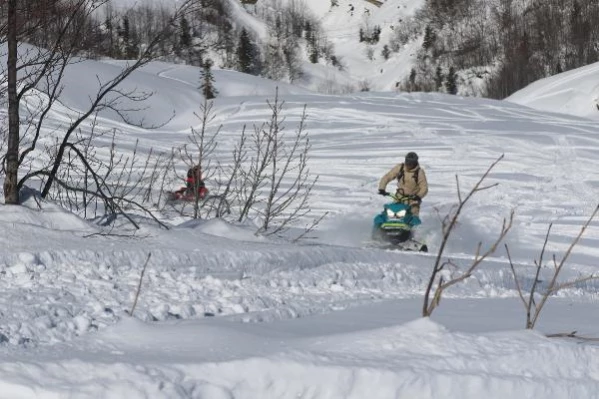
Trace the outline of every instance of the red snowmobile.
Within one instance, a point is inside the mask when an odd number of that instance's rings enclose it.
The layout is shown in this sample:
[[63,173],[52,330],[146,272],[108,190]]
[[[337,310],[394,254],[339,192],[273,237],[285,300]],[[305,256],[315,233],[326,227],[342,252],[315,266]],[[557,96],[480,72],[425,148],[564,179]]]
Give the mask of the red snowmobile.
[[197,199],[201,201],[206,198],[209,192],[204,183],[201,170],[198,165],[189,169],[187,173],[186,186],[176,191],[170,193],[170,200],[179,201],[177,200],[189,201],[191,202]]

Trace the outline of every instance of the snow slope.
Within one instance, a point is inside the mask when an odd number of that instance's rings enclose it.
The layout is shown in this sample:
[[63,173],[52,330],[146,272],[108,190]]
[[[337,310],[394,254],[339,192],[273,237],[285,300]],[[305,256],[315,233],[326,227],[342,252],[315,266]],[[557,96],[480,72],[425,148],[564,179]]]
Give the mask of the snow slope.
[[599,62],[549,77],[535,82],[506,98],[507,101],[528,106],[540,110],[574,115],[597,120],[599,119]]
[[[387,60],[381,54],[384,46],[389,44],[395,29],[424,5],[424,0],[383,0],[381,8],[365,0],[339,0],[337,7],[332,7],[329,0],[301,0],[300,3],[304,6],[321,22],[327,39],[334,47],[334,54],[346,68],[342,71],[331,65],[327,65],[323,62],[315,65],[309,62],[306,55],[302,68],[305,76],[295,83],[312,91],[344,93],[349,91],[356,92],[366,85],[372,90],[394,91],[397,82],[402,81],[410,72],[418,47],[422,44],[420,39],[410,42]],[[235,25],[246,27],[259,41],[268,42],[268,28],[256,13],[253,5],[244,6],[237,0],[227,0]],[[180,5],[181,0],[176,2],[161,0],[111,0],[111,4],[118,9],[124,9],[146,5],[154,6],[161,5]],[[373,44],[359,43],[359,28],[371,29],[375,26],[381,26],[380,42]],[[274,0],[260,0],[259,6],[269,7]],[[279,4],[289,4],[293,0],[283,0]],[[367,56],[368,48],[373,54],[372,60]]]
[[[393,91],[396,83],[400,81],[409,74],[415,59],[417,49],[421,44],[420,40],[409,43],[397,53],[393,53],[389,59],[385,60],[381,54],[384,46],[388,45],[396,27],[400,26],[403,21],[424,5],[423,0],[386,0],[380,8],[366,1],[339,0],[338,7],[330,7],[330,2],[314,0],[309,0],[305,3],[321,18],[321,22],[329,39],[333,43],[336,53],[347,67],[348,71],[357,82],[365,82],[375,91]],[[379,25],[381,29],[380,41],[372,45],[359,42],[359,34],[360,28],[372,28]],[[369,47],[374,55],[372,60],[368,58],[367,53]]]
[[[596,398],[599,364],[596,345],[546,338],[540,332],[576,331],[593,336],[599,335],[599,323],[592,316],[597,304],[598,282],[592,281],[567,289],[551,300],[536,332],[523,332],[524,316],[503,248],[485,262],[472,278],[450,289],[431,321],[419,319],[421,299],[435,255],[366,249],[372,218],[385,202],[376,192],[379,177],[412,150],[419,153],[431,187],[421,213],[424,223],[419,233],[434,253],[440,244],[440,224],[436,209],[443,214],[456,200],[455,175],[459,174],[462,190],[467,190],[499,155],[506,155],[488,179],[499,186],[479,193],[467,207],[447,251],[454,262],[464,267],[471,259],[479,241],[492,243],[504,217],[514,208],[517,218],[507,241],[523,285],[528,288],[535,277],[532,261],[542,247],[549,222],[554,224],[547,251],[560,257],[597,203],[599,144],[597,123],[583,118],[533,110],[514,103],[432,94],[363,93],[358,95],[321,95],[291,86],[281,86],[286,129],[295,129],[305,103],[308,107],[308,125],[312,146],[310,169],[320,176],[311,204],[317,214],[330,212],[311,239],[297,244],[254,236],[252,227],[218,220],[182,223],[159,214],[174,227],[167,231],[148,224],[131,237],[102,236],[100,227],[66,212],[50,202],[28,200],[25,207],[0,206],[0,398],[100,397],[121,398],[364,398],[506,398]],[[166,150],[187,140],[188,126],[197,126],[197,68],[154,63],[135,73],[132,82],[156,93],[141,116],[158,121],[176,114],[169,124],[152,130],[129,126],[109,112],[99,120],[102,127],[118,127],[117,143],[125,152],[137,138],[143,143],[139,151]],[[223,127],[215,157],[226,159],[244,125],[265,123],[271,114],[265,100],[273,98],[275,83],[217,70],[216,83],[222,95],[213,102],[216,116],[209,128]],[[96,88],[97,82],[84,77],[96,74],[104,77],[119,70],[119,63],[87,63],[85,70],[75,66],[68,73],[61,105],[52,111],[48,128],[53,134]],[[568,263],[565,280],[597,271],[599,227],[594,221]],[[152,252],[133,319],[128,316],[148,253]],[[546,282],[553,267],[548,264],[539,278]],[[110,149],[98,146],[100,156]]]
[[[409,43],[397,53],[393,53],[387,61],[381,54],[384,46],[389,44],[395,29],[425,3],[421,0],[387,0],[382,2],[382,6],[378,7],[367,1],[339,0],[338,6],[332,7],[330,1],[320,0],[302,0],[301,2],[321,23],[327,39],[334,47],[334,54],[346,68],[342,71],[330,65],[319,64],[315,65],[305,61],[302,67],[306,76],[295,84],[317,91],[327,93],[331,91],[331,87],[335,87],[336,92],[350,91],[357,92],[365,85],[374,90],[392,91],[397,83],[409,74],[417,49],[421,44],[420,39]],[[235,0],[230,0],[235,19],[242,25],[254,32],[255,36],[265,41],[267,33],[264,23],[252,14],[253,6],[248,6],[247,13]],[[359,28],[370,29],[377,25],[381,27],[380,42],[371,45],[359,42]],[[273,0],[262,0],[263,6],[269,6]],[[367,52],[370,47],[374,58],[369,59]],[[290,4],[292,0],[283,0],[281,4]]]

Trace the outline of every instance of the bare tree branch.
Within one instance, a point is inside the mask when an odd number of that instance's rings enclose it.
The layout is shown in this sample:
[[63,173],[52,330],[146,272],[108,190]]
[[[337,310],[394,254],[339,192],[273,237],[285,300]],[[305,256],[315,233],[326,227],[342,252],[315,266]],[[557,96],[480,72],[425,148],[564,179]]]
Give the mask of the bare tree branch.
[[514,265],[512,261],[511,255],[507,244],[505,244],[505,247],[510,265],[511,270],[513,275],[517,291],[522,302],[526,309],[527,305],[528,306],[527,302],[524,297],[519,281],[517,277]]
[[[498,159],[493,162],[467,195],[462,198],[458,177],[456,176],[457,191],[459,202],[456,208],[444,218],[442,225],[443,236],[425,292],[422,311],[423,317],[429,317],[439,304],[443,291],[451,286],[468,278],[484,259],[493,253],[512,227],[514,212],[511,212],[509,220],[504,219],[501,231],[497,239],[482,255],[480,254],[482,243],[478,244],[476,255],[470,267],[461,275],[453,278],[447,282],[443,281],[442,277],[438,277],[444,266],[442,259],[446,245],[452,232],[457,224],[458,219],[464,207],[472,197],[472,196],[481,191],[495,186],[482,186],[483,181],[487,178],[492,170],[504,157],[503,153]],[[431,301],[431,292],[436,283],[436,287]]]
[[[528,294],[528,298],[525,298],[519,285],[518,278],[507,247],[508,255],[513,276],[521,299],[524,305],[526,312],[526,329],[534,329],[544,307],[549,297],[554,294],[563,289],[569,288],[593,280],[599,279],[599,275],[595,273],[562,283],[558,283],[558,279],[563,269],[573,250],[580,240],[584,233],[596,216],[599,211],[599,204],[581,228],[578,234],[573,240],[559,264],[555,255],[552,258],[554,264],[552,277],[548,285],[543,292],[539,293],[540,273],[543,266],[543,259],[550,234],[552,224],[549,225],[541,251],[539,259],[533,261],[536,269],[533,283]],[[535,295],[540,295],[541,299],[538,305],[535,301]],[[560,335],[550,335],[554,337]]]

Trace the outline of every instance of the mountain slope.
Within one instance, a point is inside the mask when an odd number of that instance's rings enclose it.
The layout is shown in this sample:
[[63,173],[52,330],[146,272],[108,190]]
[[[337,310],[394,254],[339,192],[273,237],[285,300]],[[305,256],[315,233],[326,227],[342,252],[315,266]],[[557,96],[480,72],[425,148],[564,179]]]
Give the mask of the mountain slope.
[[[333,46],[333,53],[345,67],[343,71],[331,65],[326,65],[321,61],[321,71],[315,74],[306,57],[303,68],[308,78],[296,83],[310,88],[314,90],[333,81],[341,85],[353,85],[353,92],[365,87],[374,90],[394,90],[397,83],[409,74],[417,48],[421,45],[420,40],[413,41],[404,46],[396,53],[392,53],[387,61],[382,54],[384,46],[389,44],[395,34],[395,30],[406,17],[410,16],[425,3],[421,0],[387,0],[378,7],[367,1],[338,0],[338,6],[331,6],[330,1],[306,0],[284,0],[281,4],[305,4],[322,26],[326,38]],[[377,43],[369,44],[360,41],[360,29],[368,32],[378,26],[381,30],[380,39]],[[256,8],[264,7],[268,8],[270,0],[263,0],[256,6],[245,6],[251,14]],[[236,11],[235,14],[243,26],[251,26],[243,15]],[[253,30],[258,38],[265,40],[264,32],[260,27]],[[235,4],[231,9],[238,10],[239,6],[233,0]]]

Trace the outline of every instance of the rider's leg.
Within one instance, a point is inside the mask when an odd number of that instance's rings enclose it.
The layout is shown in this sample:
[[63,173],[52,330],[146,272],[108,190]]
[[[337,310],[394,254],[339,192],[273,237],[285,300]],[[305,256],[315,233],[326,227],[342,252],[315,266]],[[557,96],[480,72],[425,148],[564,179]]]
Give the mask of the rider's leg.
[[414,216],[419,216],[420,209],[420,205],[418,204],[415,204],[411,205],[411,211]]

